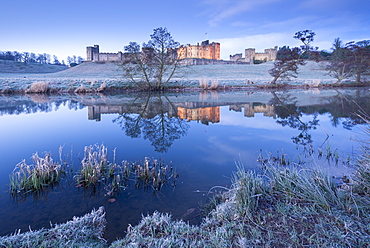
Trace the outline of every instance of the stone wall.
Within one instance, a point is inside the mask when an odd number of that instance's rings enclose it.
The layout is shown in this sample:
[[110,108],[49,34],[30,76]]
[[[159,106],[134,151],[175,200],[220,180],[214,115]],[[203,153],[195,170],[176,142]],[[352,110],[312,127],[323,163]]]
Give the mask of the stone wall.
[[124,61],[124,57],[122,52],[117,52],[119,53],[98,53],[98,61],[103,62]]
[[243,61],[239,61],[221,60],[204,59],[192,58],[184,58],[186,59],[181,59],[179,62],[180,65],[213,65],[232,64],[249,64]]
[[237,53],[239,54],[231,55],[230,56],[230,61],[244,61],[243,56],[242,58],[242,53]]

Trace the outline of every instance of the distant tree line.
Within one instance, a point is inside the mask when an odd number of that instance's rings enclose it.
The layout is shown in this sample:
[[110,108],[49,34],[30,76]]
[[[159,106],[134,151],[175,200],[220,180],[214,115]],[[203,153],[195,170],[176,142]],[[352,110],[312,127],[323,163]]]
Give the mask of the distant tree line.
[[64,60],[60,61],[59,60],[57,56],[44,53],[40,54],[36,54],[31,52],[5,51],[0,51],[0,60],[5,60],[18,62],[29,63],[49,64],[60,65],[65,65],[74,66],[78,64],[82,63],[83,59],[82,57],[73,55],[74,56],[68,56],[67,59],[67,65]]
[[298,74],[298,67],[305,65],[307,60],[322,61],[327,61],[327,64],[325,68],[329,75],[337,79],[337,83],[346,80],[351,80],[358,84],[368,80],[367,76],[370,76],[370,40],[365,40],[357,42],[352,41],[345,44],[338,38],[335,38],[331,52],[325,51],[319,51],[317,47],[313,48],[310,44],[314,39],[315,33],[310,30],[298,31],[293,37],[303,42],[303,46],[291,48],[287,46],[280,47],[277,53],[277,59],[273,66],[275,67],[268,71],[273,78],[272,84],[276,84],[278,79],[285,79],[296,78]]

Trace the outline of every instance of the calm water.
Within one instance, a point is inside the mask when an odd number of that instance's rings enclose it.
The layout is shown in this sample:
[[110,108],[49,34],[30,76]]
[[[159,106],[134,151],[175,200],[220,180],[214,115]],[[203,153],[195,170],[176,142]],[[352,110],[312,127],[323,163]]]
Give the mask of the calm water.
[[[111,241],[123,236],[128,224],[136,225],[142,216],[156,211],[171,212],[174,218],[183,218],[191,223],[197,223],[200,218],[190,218],[184,213],[208,201],[207,191],[214,186],[230,186],[230,177],[236,168],[235,161],[241,161],[247,169],[257,169],[259,153],[266,157],[268,153],[285,154],[292,160],[312,160],[334,176],[341,176],[350,170],[344,162],[358,153],[362,122],[355,114],[361,108],[369,114],[370,110],[369,102],[370,90],[366,88],[337,90],[302,90],[271,92],[266,91],[250,92],[219,92],[154,95],[123,94],[119,95],[71,95],[51,96],[41,95],[19,96],[0,96],[0,220],[0,235],[7,235],[18,229],[26,232],[30,226],[33,230],[70,220],[74,216],[81,216],[100,206],[105,206],[108,223],[105,237]],[[117,151],[116,160],[140,161],[146,157],[163,159],[165,164],[172,163],[180,175],[175,186],[165,185],[160,192],[154,193],[152,189],[137,189],[130,187],[115,198],[115,202],[110,204],[103,188],[94,191],[79,189],[71,178],[78,169],[84,146],[103,144],[108,147],[108,154],[112,159],[114,147]],[[58,148],[64,145],[64,159],[68,161],[72,171],[58,186],[48,190],[38,197],[32,196],[13,198],[9,193],[9,176],[17,163],[24,159],[30,164],[32,153],[52,152],[54,160],[58,160]],[[316,154],[306,158],[301,154],[311,148],[315,151],[329,149],[339,155],[340,160],[338,164],[317,158]]]

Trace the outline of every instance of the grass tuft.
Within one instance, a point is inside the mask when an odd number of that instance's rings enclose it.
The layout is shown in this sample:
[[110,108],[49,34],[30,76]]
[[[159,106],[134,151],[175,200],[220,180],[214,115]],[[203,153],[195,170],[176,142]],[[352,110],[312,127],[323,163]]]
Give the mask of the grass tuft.
[[31,85],[27,90],[26,88],[25,93],[46,93],[50,90],[49,87],[49,82],[45,82],[39,81],[40,82],[35,82],[31,84]]
[[171,183],[172,186],[176,186],[176,181],[179,175],[170,163],[170,166],[164,165],[163,161],[160,161],[146,157],[143,162],[136,163],[124,161],[120,164],[112,163],[108,161],[108,155],[107,148],[103,145],[94,145],[84,147],[84,156],[81,162],[82,167],[79,173],[75,177],[78,187],[82,187],[86,188],[91,187],[95,187],[99,185],[103,185],[107,196],[113,197],[113,195],[128,187],[130,182],[134,182],[134,187],[138,189],[142,188],[147,189],[151,188],[155,191],[159,191],[166,184]]
[[47,153],[44,157],[39,157],[37,153],[32,155],[33,165],[27,165],[24,159],[19,163],[18,163],[10,176],[10,192],[13,194],[34,192],[42,189],[46,187],[57,183],[60,179],[63,172],[61,164],[53,161],[51,154]]
[[77,183],[82,186],[92,186],[97,184],[102,178],[105,174],[108,162],[107,157],[107,148],[103,145],[94,145],[90,146],[86,146],[84,149],[84,156],[81,162],[82,168],[80,172],[76,177]]
[[75,217],[66,223],[53,225],[51,229],[43,229],[35,231],[29,231],[24,233],[20,233],[20,230],[13,235],[0,237],[0,247],[26,247],[30,248],[43,247],[93,247],[97,248],[103,247],[107,247],[106,241],[103,239],[103,235],[106,225],[105,212],[103,207],[101,207],[97,210],[93,210],[92,212],[81,217]]

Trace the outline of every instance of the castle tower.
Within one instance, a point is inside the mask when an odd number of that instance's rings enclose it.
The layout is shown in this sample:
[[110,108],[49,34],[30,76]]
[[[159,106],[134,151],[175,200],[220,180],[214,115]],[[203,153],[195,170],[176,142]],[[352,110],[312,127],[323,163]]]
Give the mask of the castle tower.
[[92,48],[91,46],[86,48],[87,56],[86,60],[89,61],[99,60],[98,59],[99,49],[99,45],[94,45]]
[[255,49],[253,48],[247,48],[249,49],[245,49],[245,62],[247,62],[251,64],[254,64],[255,53]]
[[276,60],[277,52],[277,48],[279,47],[275,46],[274,48],[265,49],[265,53],[268,55],[268,59],[266,60],[271,61],[272,61]]

